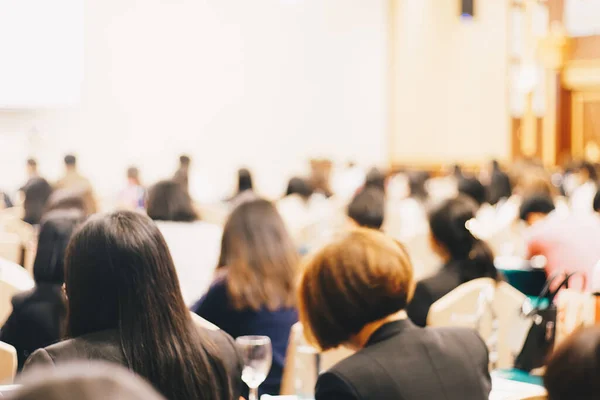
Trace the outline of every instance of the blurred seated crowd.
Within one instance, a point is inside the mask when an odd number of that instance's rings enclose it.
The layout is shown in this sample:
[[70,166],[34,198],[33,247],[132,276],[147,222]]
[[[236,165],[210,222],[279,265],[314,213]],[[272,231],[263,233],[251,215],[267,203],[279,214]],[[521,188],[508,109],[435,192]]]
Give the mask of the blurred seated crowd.
[[[53,184],[43,178],[34,159],[27,160],[28,180],[16,194],[2,193],[0,202],[0,396],[16,399],[257,399],[256,395],[299,394],[306,373],[297,361],[313,348],[316,371],[305,399],[488,399],[494,388],[493,370],[515,366],[514,359],[506,364],[502,344],[513,325],[505,315],[517,315],[528,296],[538,296],[548,279],[548,291],[564,289],[554,277],[565,276],[569,287],[591,296],[600,289],[600,199],[597,165],[584,162],[550,170],[530,160],[503,166],[495,160],[474,170],[456,165],[442,171],[365,169],[352,163],[334,169],[328,160],[313,160],[306,176],[291,177],[280,198],[265,199],[254,186],[251,170],[239,169],[235,193],[219,202],[198,204],[190,194],[192,158],[183,154],[172,178],[145,187],[138,167],[127,168],[123,190],[113,202],[101,201],[90,181],[79,172],[75,155],[64,157],[65,176]],[[537,373],[551,400],[600,398],[600,328],[578,326],[570,336],[547,351]],[[487,289],[480,289],[469,303],[475,316],[462,316],[458,298],[480,282],[515,298],[514,308],[508,300],[492,311],[491,334],[481,327],[487,311],[478,311]],[[260,369],[235,340],[246,337],[268,337],[272,356]],[[521,286],[513,281],[514,271],[542,276],[538,285]],[[528,332],[523,330],[519,344],[509,357],[516,358]],[[16,354],[15,368],[12,372],[4,352]],[[302,330],[301,339],[292,339],[295,328]],[[439,322],[445,309],[450,313],[446,323]],[[16,386],[1,386],[11,382],[17,370]]]

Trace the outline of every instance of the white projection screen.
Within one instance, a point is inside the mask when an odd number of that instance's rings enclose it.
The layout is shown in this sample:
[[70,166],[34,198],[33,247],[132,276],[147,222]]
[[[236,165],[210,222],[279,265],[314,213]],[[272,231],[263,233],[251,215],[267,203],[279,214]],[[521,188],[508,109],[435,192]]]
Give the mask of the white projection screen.
[[24,109],[71,106],[77,104],[79,100],[84,68],[84,0],[0,0],[0,109]]

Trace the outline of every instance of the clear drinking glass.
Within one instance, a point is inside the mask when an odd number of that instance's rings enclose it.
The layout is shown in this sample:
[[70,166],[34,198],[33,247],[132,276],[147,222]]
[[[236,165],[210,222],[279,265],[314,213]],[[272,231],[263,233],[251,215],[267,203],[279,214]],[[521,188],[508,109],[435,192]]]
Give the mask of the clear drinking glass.
[[244,360],[244,366],[242,374],[242,379],[249,387],[249,400],[258,400],[258,387],[266,378],[270,370],[272,362],[272,347],[270,337],[262,336],[241,336],[236,339],[236,344],[242,355]]

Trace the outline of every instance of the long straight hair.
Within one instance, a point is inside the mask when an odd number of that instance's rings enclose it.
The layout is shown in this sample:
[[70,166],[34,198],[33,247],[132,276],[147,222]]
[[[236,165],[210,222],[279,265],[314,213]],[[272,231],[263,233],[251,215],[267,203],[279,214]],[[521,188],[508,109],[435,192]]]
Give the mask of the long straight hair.
[[479,278],[488,278],[499,279],[499,275],[495,267],[493,253],[486,243],[473,235],[468,228],[468,222],[475,218],[476,206],[472,200],[466,197],[460,196],[454,199],[447,200],[431,213],[429,222],[431,232],[437,243],[443,246],[450,256],[451,262],[459,262],[461,266],[460,272],[463,283]]
[[242,203],[232,212],[224,228],[219,267],[227,267],[227,289],[236,310],[248,309],[258,310],[264,307],[272,311],[282,307],[291,307],[295,305],[295,282],[299,257],[282,219],[273,205],[267,200],[258,199]]
[[74,236],[67,250],[65,278],[68,301],[68,334],[73,337],[111,329],[117,331],[127,366],[136,373],[147,379],[158,390],[171,400],[231,400],[231,391],[224,365],[217,352],[216,346],[194,326],[181,294],[174,264],[164,239],[156,226],[148,217],[133,212],[121,211],[110,214],[93,217]]

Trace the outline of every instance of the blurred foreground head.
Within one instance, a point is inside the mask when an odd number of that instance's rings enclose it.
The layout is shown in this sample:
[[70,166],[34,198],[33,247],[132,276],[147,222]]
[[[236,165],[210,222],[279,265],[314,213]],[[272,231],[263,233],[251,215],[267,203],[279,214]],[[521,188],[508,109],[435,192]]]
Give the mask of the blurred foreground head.
[[29,373],[24,374],[20,382],[23,386],[8,398],[14,400],[99,400],[103,399],[120,400],[165,400],[151,386],[138,376],[118,365],[98,362],[94,363],[87,362],[67,364],[54,368],[48,368],[34,369]]

